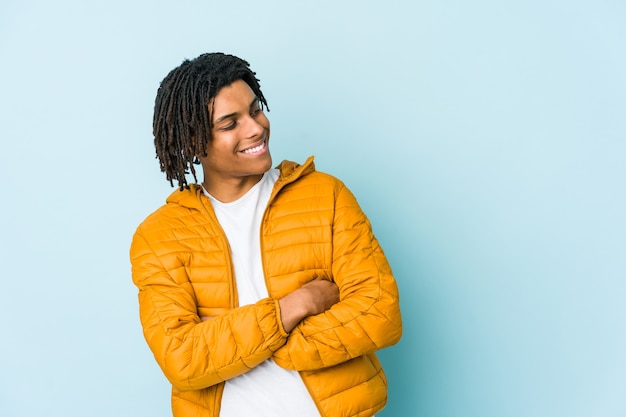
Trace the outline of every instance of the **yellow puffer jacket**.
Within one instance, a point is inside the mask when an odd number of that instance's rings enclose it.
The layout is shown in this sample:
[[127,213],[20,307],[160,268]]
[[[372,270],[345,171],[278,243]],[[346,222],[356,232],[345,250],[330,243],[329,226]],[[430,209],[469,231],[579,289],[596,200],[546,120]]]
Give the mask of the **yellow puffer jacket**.
[[[269,358],[284,368],[298,371],[323,417],[371,416],[385,405],[387,398],[387,381],[374,351],[397,342],[401,336],[401,320],[397,287],[390,268],[365,216],[350,191],[334,177],[316,171],[310,157],[303,166],[285,161],[279,166],[281,173],[274,188],[262,222],[261,241],[263,266],[270,298],[238,308],[237,292],[227,239],[218,223],[209,200],[197,185],[170,195],[166,204],[151,215],[138,227],[131,245],[132,278],[139,290],[140,317],[147,342],[162,370],[172,385],[172,408],[174,417],[201,416],[218,417],[225,380],[241,374]],[[313,279],[332,279],[340,288],[340,301],[324,313],[306,318],[289,335],[283,330],[277,300]],[[200,316],[215,316],[212,320],[201,321]]]

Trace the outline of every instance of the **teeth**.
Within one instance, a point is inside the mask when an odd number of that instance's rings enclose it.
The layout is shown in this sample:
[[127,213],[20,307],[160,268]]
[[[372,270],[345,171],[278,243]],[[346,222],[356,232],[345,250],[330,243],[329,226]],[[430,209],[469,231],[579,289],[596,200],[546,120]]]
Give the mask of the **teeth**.
[[244,150],[244,151],[241,152],[244,153],[248,154],[257,152],[261,150],[265,147],[265,143],[262,143],[262,144],[256,147]]

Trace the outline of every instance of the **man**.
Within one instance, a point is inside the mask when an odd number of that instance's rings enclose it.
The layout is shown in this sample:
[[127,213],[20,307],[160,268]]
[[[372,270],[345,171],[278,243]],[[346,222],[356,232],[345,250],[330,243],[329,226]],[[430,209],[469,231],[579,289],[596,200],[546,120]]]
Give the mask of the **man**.
[[[263,110],[268,107],[255,74],[244,59],[216,52],[185,61],[165,77],[157,93],[153,125],[156,149],[162,170],[172,185],[175,179],[179,188],[167,198],[167,203],[145,219],[134,235],[131,249],[132,277],[139,290],[140,317],[146,339],[160,367],[172,385],[172,409],[175,417],[190,416],[232,417],[251,416],[330,417],[371,416],[385,406],[387,381],[374,351],[398,342],[402,332],[397,287],[389,266],[367,220],[350,191],[335,177],[315,171],[312,158],[301,165],[285,160],[274,170],[269,150],[270,124]],[[188,184],[185,175],[189,172],[197,183],[195,164],[201,164],[205,180],[200,184]]]

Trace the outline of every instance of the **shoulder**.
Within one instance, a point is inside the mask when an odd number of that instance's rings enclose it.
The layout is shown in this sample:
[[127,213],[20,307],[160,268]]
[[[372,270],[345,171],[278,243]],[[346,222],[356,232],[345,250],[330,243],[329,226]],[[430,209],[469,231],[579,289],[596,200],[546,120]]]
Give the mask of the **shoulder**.
[[300,177],[283,187],[278,194],[279,201],[290,201],[294,203],[299,202],[307,206],[312,204],[316,206],[319,204],[324,207],[333,207],[339,196],[345,188],[344,184],[340,180],[333,176],[323,172],[315,171]]
[[288,188],[294,189],[304,189],[308,187],[320,187],[336,189],[340,189],[345,187],[342,181],[330,174],[316,170],[312,155],[302,164],[284,160],[278,167],[280,174],[279,183],[286,183]]
[[[292,214],[296,213],[310,216],[314,213],[325,212],[331,215],[342,202],[346,194],[351,195],[342,181],[333,175],[313,169],[303,169],[300,174],[287,179],[284,184],[280,184],[278,192],[272,206],[280,211]],[[282,176],[279,182],[285,178]]]
[[135,235],[143,235],[145,239],[150,240],[157,239],[157,236],[166,234],[172,235],[180,231],[187,230],[207,221],[207,216],[203,212],[198,190],[199,187],[193,185],[188,189],[176,190],[167,197],[166,203],[145,218],[139,225],[136,230]]

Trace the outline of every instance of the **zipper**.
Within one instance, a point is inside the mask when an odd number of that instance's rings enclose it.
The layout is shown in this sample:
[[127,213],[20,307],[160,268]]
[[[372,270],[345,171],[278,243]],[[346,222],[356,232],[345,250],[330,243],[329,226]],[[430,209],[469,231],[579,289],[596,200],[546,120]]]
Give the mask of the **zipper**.
[[[301,176],[292,172],[291,174],[283,180],[279,177],[273,189],[262,217],[260,235],[260,244],[261,258],[264,278],[269,295],[271,296],[271,288],[266,271],[267,271],[266,265],[264,245],[263,231],[271,204],[275,199],[279,192],[286,186],[292,183]],[[297,371],[301,380],[309,394],[320,416],[321,417],[325,417],[316,398],[312,395],[310,387],[300,371]]]
[[[205,212],[213,223],[217,228],[221,239],[222,244],[226,249],[227,255],[228,255],[226,260],[229,267],[229,304],[231,309],[238,307],[238,299],[235,279],[234,266],[232,260],[232,255],[229,243],[225,233],[215,215],[212,206],[210,209],[206,207],[205,202],[200,198],[204,195],[201,187],[198,192],[200,194],[198,197]],[[207,198],[209,206],[211,204],[209,199]]]
[[272,296],[271,286],[267,274],[264,244],[264,234],[265,224],[266,224],[270,206],[280,191],[286,186],[294,182],[299,176],[292,172],[289,176],[281,180],[282,172],[280,172],[279,176],[270,195],[262,217],[259,233],[260,253],[264,279],[268,293],[268,295]]
[[316,399],[311,393],[311,391],[305,379],[300,371],[296,371],[299,373],[301,379],[311,398],[317,409],[320,416],[320,417],[324,417],[325,416],[321,409],[321,408]]

